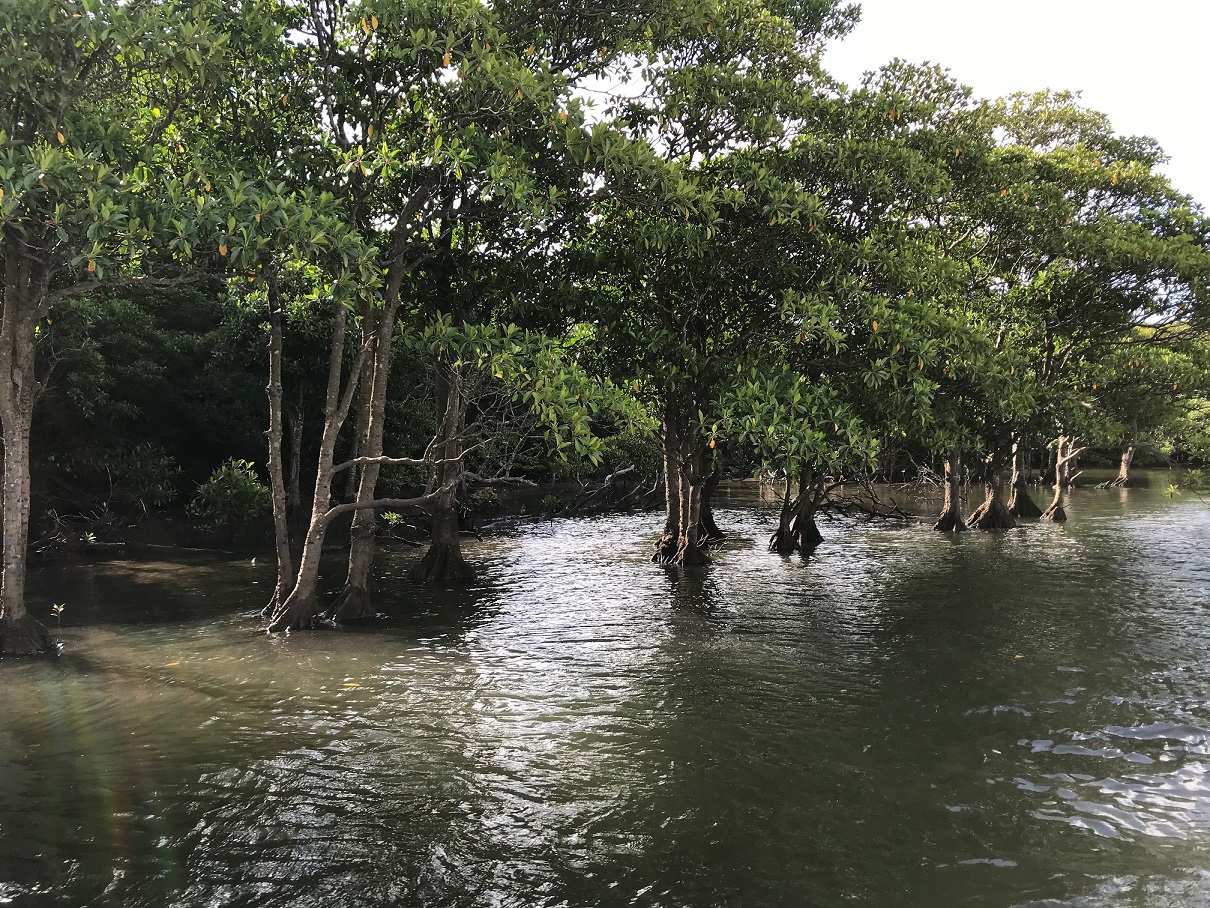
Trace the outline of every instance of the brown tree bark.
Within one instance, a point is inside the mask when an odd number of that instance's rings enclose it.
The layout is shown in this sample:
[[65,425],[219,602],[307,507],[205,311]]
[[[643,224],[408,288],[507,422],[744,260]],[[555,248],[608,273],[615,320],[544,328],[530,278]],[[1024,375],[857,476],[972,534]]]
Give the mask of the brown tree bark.
[[1036,518],[1042,515],[1042,510],[1033,500],[1029,492],[1027,478],[1028,447],[1023,436],[1019,436],[1014,439],[1012,447],[1012,470],[1010,482],[1010,496],[1007,506],[1008,513],[1017,518]]
[[30,436],[36,389],[34,357],[38,307],[47,288],[36,264],[23,250],[15,232],[6,237],[3,297],[0,301],[0,436],[3,440],[3,498],[0,514],[3,541],[2,574],[0,578],[0,655],[37,655],[57,652],[58,647],[48,629],[29,614],[24,603],[31,496],[30,479]]
[[1071,485],[1074,478],[1072,464],[1084,449],[1075,447],[1075,437],[1064,434],[1057,439],[1055,447],[1055,466],[1054,496],[1050,505],[1043,513],[1041,519],[1056,522],[1065,522],[1067,517],[1063,503],[1063,494]]
[[357,388],[360,370],[367,349],[363,346],[345,384],[343,394],[341,388],[348,315],[344,306],[337,305],[331,339],[323,431],[318,459],[311,518],[303,544],[303,549],[293,588],[272,615],[268,628],[269,633],[314,627],[320,614],[317,587],[322,549],[330,519],[330,505],[336,440],[347,415]]
[[655,548],[651,561],[658,563],[670,563],[675,559],[681,524],[681,472],[679,464],[680,439],[679,416],[676,412],[674,400],[671,394],[665,408],[663,451],[666,520],[663,533]]
[[275,276],[270,276],[267,291],[270,329],[269,346],[269,381],[266,389],[269,402],[270,425],[266,435],[268,443],[268,462],[273,509],[277,564],[277,578],[271,600],[262,612],[264,618],[273,615],[287,598],[295,583],[295,577],[291,553],[287,495],[282,458],[283,436],[283,409],[282,354],[283,350],[282,303],[278,282]]
[[1000,495],[996,474],[990,470],[984,484],[985,499],[967,521],[967,528],[988,531],[1010,529],[1017,527],[1016,521],[1005,505]]
[[290,441],[290,458],[289,481],[287,495],[287,509],[288,532],[292,549],[305,532],[307,516],[304,512],[301,489],[301,464],[303,456],[303,447],[305,422],[305,410],[304,385],[300,380],[298,398],[289,421]]
[[434,447],[438,461],[431,467],[429,488],[437,490],[432,513],[432,538],[430,546],[423,558],[411,571],[413,581],[465,581],[474,579],[476,571],[465,559],[462,553],[458,519],[458,492],[462,482],[465,426],[467,399],[464,392],[461,368],[439,360],[436,372],[439,442]]
[[938,519],[933,528],[935,531],[950,532],[961,532],[967,528],[961,513],[960,482],[961,474],[961,462],[959,453],[952,451],[945,462],[944,473],[944,498],[943,507]]
[[779,528],[770,541],[770,550],[786,556],[798,552],[809,556],[822,544],[823,539],[816,522],[816,515],[825,495],[826,477],[817,474],[809,467],[804,467],[799,479],[797,496],[790,500],[792,480],[787,476],[787,486],[779,519]]
[[1138,440],[1137,424],[1133,427],[1130,439],[1121,451],[1118,474],[1114,479],[1099,486],[1101,488],[1127,488],[1133,485],[1130,474],[1131,467],[1136,452]]
[[680,470],[680,531],[677,543],[677,550],[671,563],[682,566],[693,566],[709,564],[711,559],[701,539],[701,511],[702,493],[705,483],[705,455],[700,451],[692,451],[693,447],[702,448],[700,441],[686,443],[687,439],[682,437],[682,448],[690,448],[681,459]]
[[699,525],[702,545],[707,545],[719,542],[726,538],[726,534],[719,528],[714,518],[712,504],[714,495],[719,487],[722,476],[722,469],[713,469],[707,477],[703,486],[701,496],[701,511]]
[[[387,393],[397,312],[400,304],[400,289],[404,273],[397,268],[388,279],[383,308],[379,314],[370,367],[363,374],[363,380],[369,379],[369,387],[363,387],[362,408],[358,428],[363,434],[359,449],[365,457],[382,457]],[[364,508],[355,512],[350,532],[350,549],[346,582],[331,610],[332,619],[341,622],[351,622],[376,617],[376,612],[369,589],[369,580],[376,551],[377,515],[372,508]],[[374,500],[381,467],[379,463],[370,462],[361,467],[356,496],[357,502],[364,503]]]

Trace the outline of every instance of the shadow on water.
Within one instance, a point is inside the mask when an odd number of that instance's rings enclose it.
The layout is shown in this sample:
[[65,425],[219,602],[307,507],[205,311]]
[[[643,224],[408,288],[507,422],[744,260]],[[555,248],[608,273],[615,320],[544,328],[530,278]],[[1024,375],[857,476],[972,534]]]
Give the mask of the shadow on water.
[[[44,601],[68,601],[67,653],[56,662],[4,664],[6,707],[0,718],[0,897],[18,904],[161,905],[954,905],[1189,906],[1206,903],[1210,800],[1202,775],[1210,739],[1206,548],[1210,522],[1203,510],[1134,489],[1129,494],[1077,492],[1066,527],[1031,526],[1007,534],[942,537],[923,527],[836,520],[822,527],[828,541],[809,561],[765,552],[776,514],[741,497],[723,501],[718,520],[732,535],[709,568],[677,572],[648,563],[656,522],[640,514],[538,525],[473,547],[481,580],[453,591],[401,582],[417,552],[387,551],[376,601],[385,618],[365,629],[265,639],[248,617],[272,583],[271,567],[249,563],[91,566],[37,579]],[[337,559],[325,571],[333,584],[344,576]]]

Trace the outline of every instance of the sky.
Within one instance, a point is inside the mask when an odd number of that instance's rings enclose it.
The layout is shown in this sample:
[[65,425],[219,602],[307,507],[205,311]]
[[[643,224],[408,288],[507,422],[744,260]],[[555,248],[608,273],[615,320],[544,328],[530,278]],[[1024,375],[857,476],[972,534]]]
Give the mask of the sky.
[[847,38],[832,45],[825,54],[825,67],[835,76],[854,85],[864,73],[894,58],[941,64],[983,98],[1047,88],[1081,91],[1084,105],[1105,112],[1118,133],[1155,137],[1172,160],[1164,169],[1177,188],[1210,209],[1210,62],[1210,0],[888,0],[860,0],[863,20]]

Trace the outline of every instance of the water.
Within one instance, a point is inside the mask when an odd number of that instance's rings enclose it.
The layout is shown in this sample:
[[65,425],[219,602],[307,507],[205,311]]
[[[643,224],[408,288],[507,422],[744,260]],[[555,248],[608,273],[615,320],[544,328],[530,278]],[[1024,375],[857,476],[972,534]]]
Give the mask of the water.
[[826,546],[809,563],[764,552],[776,514],[741,497],[724,500],[719,522],[733,534],[712,568],[684,577],[646,562],[659,518],[626,516],[538,525],[467,548],[484,573],[476,587],[451,592],[410,586],[402,579],[415,551],[388,553],[379,605],[390,617],[372,631],[311,632],[272,641],[257,633],[254,614],[271,590],[271,566],[245,561],[122,562],[35,574],[36,611],[65,602],[62,658],[0,665],[0,904],[109,906],[766,906],[1193,906],[1210,904],[1210,509],[1197,499],[1168,500],[1156,491],[1077,492],[1067,526],[1033,526],[1006,534],[941,537],[920,524],[825,523]]

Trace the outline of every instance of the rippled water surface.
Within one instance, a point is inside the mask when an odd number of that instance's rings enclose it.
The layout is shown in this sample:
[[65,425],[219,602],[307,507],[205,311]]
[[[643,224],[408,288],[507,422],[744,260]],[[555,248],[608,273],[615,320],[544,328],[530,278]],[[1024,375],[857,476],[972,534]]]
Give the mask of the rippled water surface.
[[[255,613],[271,589],[271,566],[244,560],[106,564],[43,570],[34,577],[36,611],[66,601],[61,659],[0,664],[0,903],[140,906],[766,906],[1202,906],[1210,903],[1210,507],[1194,499],[1169,500],[1155,491],[1077,492],[1066,527],[1032,525],[1003,535],[938,536],[922,524],[825,523],[826,546],[809,563],[764,552],[775,514],[749,498],[725,499],[718,520],[732,534],[712,567],[684,576],[646,562],[659,518],[634,515],[536,525],[467,548],[484,572],[475,587],[444,592],[403,581],[414,551],[386,553],[378,604],[388,617],[372,630],[305,633],[274,641],[256,633]],[[327,580],[344,578],[334,560]]]

